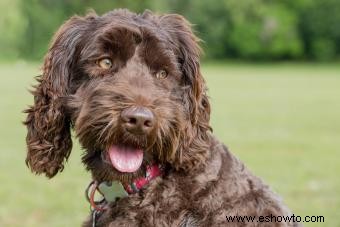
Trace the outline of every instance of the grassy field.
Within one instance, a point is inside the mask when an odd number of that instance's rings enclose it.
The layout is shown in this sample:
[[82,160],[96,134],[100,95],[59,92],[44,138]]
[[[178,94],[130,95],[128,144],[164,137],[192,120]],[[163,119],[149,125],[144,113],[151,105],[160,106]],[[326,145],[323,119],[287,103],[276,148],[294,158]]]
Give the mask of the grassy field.
[[[203,72],[208,83],[212,106],[211,122],[215,133],[239,157],[243,160],[250,169],[272,186],[273,189],[283,196],[286,202],[296,215],[324,215],[325,223],[305,224],[305,226],[340,226],[340,97],[340,66],[330,65],[288,64],[260,65],[238,64],[216,64],[210,63],[203,67]],[[25,165],[25,129],[21,122],[24,118],[22,110],[33,101],[27,90],[33,82],[33,77],[38,74],[38,65],[19,62],[14,64],[0,64],[0,141],[0,226],[52,226],[78,226],[88,213],[89,207],[84,197],[84,190],[90,179],[90,175],[84,171],[80,161],[80,146],[75,146],[64,172],[51,180],[32,175]]]

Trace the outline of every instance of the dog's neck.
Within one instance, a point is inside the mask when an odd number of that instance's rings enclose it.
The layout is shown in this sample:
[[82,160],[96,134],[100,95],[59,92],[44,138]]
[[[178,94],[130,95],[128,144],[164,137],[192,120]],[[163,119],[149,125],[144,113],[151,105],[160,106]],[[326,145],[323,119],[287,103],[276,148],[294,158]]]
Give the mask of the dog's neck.
[[146,169],[145,176],[137,178],[138,179],[133,180],[133,182],[129,184],[123,184],[123,186],[126,192],[129,194],[137,193],[138,192],[144,187],[157,177],[162,175],[163,173],[163,169],[160,165],[154,164],[146,167]]
[[[93,210],[100,211],[105,210],[106,205],[110,202],[114,202],[118,198],[124,197],[130,194],[138,193],[141,189],[145,187],[153,180],[159,176],[163,175],[164,170],[162,166],[158,164],[153,164],[146,167],[145,175],[141,177],[137,178],[130,183],[123,184],[123,183],[116,181],[108,182],[106,181],[102,182],[92,181],[86,190],[87,199],[90,203]],[[95,196],[97,190],[104,198],[100,201],[95,201]]]

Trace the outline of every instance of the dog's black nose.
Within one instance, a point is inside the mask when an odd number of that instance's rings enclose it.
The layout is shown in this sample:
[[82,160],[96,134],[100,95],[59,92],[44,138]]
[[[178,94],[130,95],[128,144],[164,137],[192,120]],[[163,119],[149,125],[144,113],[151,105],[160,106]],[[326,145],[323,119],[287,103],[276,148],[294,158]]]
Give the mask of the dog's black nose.
[[122,121],[122,125],[125,129],[131,133],[136,134],[148,134],[152,129],[154,125],[154,116],[152,112],[148,108],[142,107],[131,107],[122,111],[121,116]]

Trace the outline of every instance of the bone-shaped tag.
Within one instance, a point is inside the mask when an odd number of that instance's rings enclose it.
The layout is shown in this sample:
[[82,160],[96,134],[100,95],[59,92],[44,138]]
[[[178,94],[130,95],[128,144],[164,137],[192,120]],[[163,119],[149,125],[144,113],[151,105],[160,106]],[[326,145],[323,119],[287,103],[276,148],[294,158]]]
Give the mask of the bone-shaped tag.
[[127,193],[120,182],[115,181],[111,182],[106,182],[106,181],[99,184],[98,189],[102,194],[107,202],[113,202],[117,199],[116,198],[129,196],[128,195]]

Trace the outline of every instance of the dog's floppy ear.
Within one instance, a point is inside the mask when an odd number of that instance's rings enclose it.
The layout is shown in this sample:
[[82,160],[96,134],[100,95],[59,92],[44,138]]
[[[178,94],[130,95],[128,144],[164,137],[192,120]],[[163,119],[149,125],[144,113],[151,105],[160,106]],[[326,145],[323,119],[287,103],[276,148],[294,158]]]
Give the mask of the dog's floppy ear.
[[198,43],[200,40],[193,34],[190,23],[182,16],[175,14],[167,14],[160,17],[161,23],[169,33],[170,33],[175,44],[175,49],[177,53],[178,61],[180,63],[183,76],[183,84],[185,85],[186,91],[184,95],[184,99],[185,103],[188,107],[191,114],[191,121],[194,126],[199,121],[209,122],[210,112],[210,107],[208,98],[206,94],[206,89],[205,82],[200,71],[200,59],[201,49]]
[[42,75],[37,78],[38,84],[31,93],[34,95],[34,105],[23,111],[28,114],[25,123],[28,131],[26,141],[28,150],[27,153],[26,163],[34,173],[39,174],[44,173],[47,177],[52,178],[58,171],[62,171],[64,167],[64,162],[69,156],[72,146],[70,131],[70,119],[65,115],[62,98],[68,95],[69,80],[82,37],[88,26],[88,21],[94,17],[94,14],[83,17],[74,16],[61,26],[54,36],[48,52],[45,57],[44,63],[42,69]]
[[206,93],[206,85],[200,71],[200,56],[201,50],[199,46],[199,40],[192,31],[190,23],[182,16],[175,14],[168,14],[160,17],[160,23],[169,33],[171,37],[171,43],[174,43],[174,47],[182,73],[182,82],[184,86],[183,102],[189,113],[190,121],[185,130],[182,132],[181,137],[186,138],[179,141],[181,141],[177,150],[176,157],[173,163],[172,163],[176,168],[185,169],[199,168],[199,164],[204,160],[208,146],[208,136],[207,132],[211,129],[209,125],[210,115],[210,106],[207,94]]

